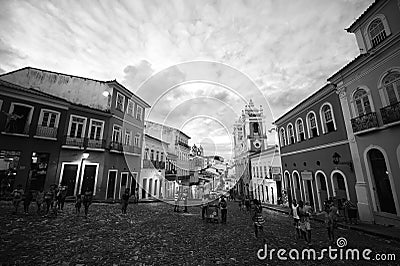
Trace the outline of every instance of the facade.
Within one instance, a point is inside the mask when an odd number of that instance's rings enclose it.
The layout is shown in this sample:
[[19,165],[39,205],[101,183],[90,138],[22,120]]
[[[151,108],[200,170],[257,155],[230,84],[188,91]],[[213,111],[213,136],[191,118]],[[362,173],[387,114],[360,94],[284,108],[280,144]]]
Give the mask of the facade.
[[279,153],[279,147],[275,145],[267,147],[263,150],[258,153],[250,155],[250,164],[252,177],[251,180],[251,185],[253,189],[255,198],[262,202],[273,204],[278,204],[278,199],[282,197],[281,166],[281,161]]
[[355,186],[357,195],[359,215],[362,220],[377,223],[400,225],[400,68],[400,6],[397,0],[381,0],[374,3],[346,30],[355,35],[360,51],[360,55],[329,78],[330,82],[335,85],[340,98],[340,102],[345,121],[345,125],[350,145],[350,154],[355,166],[355,171],[357,179]]
[[[0,79],[52,95],[73,103],[66,111],[66,117],[60,129],[61,148],[55,174],[57,184],[68,186],[66,195],[73,196],[82,193],[87,189],[92,190],[96,200],[114,200],[119,199],[123,191],[127,188],[136,190],[141,167],[141,146],[143,141],[144,115],[145,109],[150,106],[116,81],[101,81],[59,73],[29,67],[1,75]],[[57,117],[57,111],[47,115],[51,117]]]
[[169,144],[147,134],[145,134],[145,138],[143,146],[143,165],[139,182],[141,189],[140,188],[139,199],[155,198],[160,199],[173,197],[173,191],[174,181],[169,181],[165,179],[166,156],[164,148],[168,149]]
[[[175,180],[180,182],[182,184],[189,185],[190,179],[189,171],[190,165],[189,161],[190,147],[188,144],[190,137],[183,132],[178,129],[165,125],[151,121],[146,121],[146,127],[145,132],[149,135],[169,144],[167,148],[163,149],[167,152],[167,164],[170,163],[170,167],[172,164],[172,170],[175,170],[170,174],[166,175],[166,178],[171,181]],[[172,180],[173,176],[176,178]]]
[[33,190],[45,190],[52,184],[57,182],[56,175],[61,147],[63,134],[67,118],[68,109],[72,106],[70,103],[60,98],[32,89],[26,88],[0,80],[0,181],[2,185],[2,193],[1,197],[5,197],[18,185],[22,185],[24,189],[29,188]]
[[265,118],[262,107],[256,108],[251,99],[248,105],[246,105],[244,110],[242,110],[242,114],[234,125],[233,131],[234,139],[234,157],[236,178],[238,181],[235,188],[237,194],[243,196],[248,196],[252,197],[253,195],[252,187],[250,185],[251,181],[251,171],[249,161],[249,157],[252,153],[261,151],[263,149],[267,146],[267,136],[264,130]]
[[[287,194],[289,204],[295,199],[309,202],[315,211],[323,211],[323,202],[331,197],[349,200],[356,204],[357,200],[355,186],[356,180],[352,165],[344,118],[341,111],[340,100],[333,85],[328,84],[317,91],[275,121],[280,143],[280,154],[282,163],[283,181],[282,188]],[[333,159],[336,155],[341,158],[341,164],[337,164]]]

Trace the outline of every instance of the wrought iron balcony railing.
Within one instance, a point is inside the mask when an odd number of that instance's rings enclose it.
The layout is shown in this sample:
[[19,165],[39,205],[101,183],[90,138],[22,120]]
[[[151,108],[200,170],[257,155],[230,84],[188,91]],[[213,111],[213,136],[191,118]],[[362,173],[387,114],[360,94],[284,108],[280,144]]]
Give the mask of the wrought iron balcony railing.
[[395,122],[400,121],[400,102],[397,102],[397,103],[390,105],[380,109],[382,118],[384,124],[387,124]]
[[85,147],[86,143],[85,142],[85,138],[81,137],[64,136],[63,139],[62,144],[70,146],[83,147]]
[[36,135],[39,136],[52,138],[56,138],[57,136],[57,132],[58,128],[54,127],[38,126],[36,131]]
[[110,150],[112,150],[123,151],[123,144],[119,142],[111,141],[110,144]]
[[106,145],[106,141],[103,139],[88,139],[87,142],[87,147],[89,148],[104,149]]
[[372,113],[365,114],[361,116],[351,119],[352,126],[353,130],[354,133],[372,128],[378,127],[379,125],[376,113],[374,112],[370,112]]

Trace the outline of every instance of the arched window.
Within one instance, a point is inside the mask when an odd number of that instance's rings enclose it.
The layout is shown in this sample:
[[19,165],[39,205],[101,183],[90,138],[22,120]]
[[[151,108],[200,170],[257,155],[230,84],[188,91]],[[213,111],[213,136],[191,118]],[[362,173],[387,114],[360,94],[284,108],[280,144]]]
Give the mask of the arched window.
[[310,139],[311,138],[319,136],[319,133],[316,121],[316,117],[314,112],[310,112],[307,116],[308,134]]
[[384,40],[387,36],[384,25],[381,19],[379,18],[375,18],[370,24],[368,28],[368,31],[370,38],[372,46],[373,47],[374,47]]
[[280,131],[280,139],[281,147],[285,146],[286,144],[286,136],[284,128],[281,128]]
[[363,89],[358,89],[354,94],[353,98],[355,107],[355,111],[357,112],[357,116],[361,116],[372,112],[371,106],[367,92]]
[[325,103],[325,104],[321,106],[320,114],[323,132],[324,133],[328,133],[336,130],[336,125],[333,112],[332,107],[329,103]]
[[151,150],[151,154],[150,157],[151,161],[154,161],[154,150]]
[[387,105],[391,105],[395,104],[400,101],[400,72],[398,71],[390,71],[383,77],[382,82],[382,87],[384,88],[384,92],[386,99]]
[[148,160],[149,158],[149,150],[147,147],[145,150],[145,159]]
[[298,118],[296,122],[296,127],[297,141],[303,141],[305,140],[305,136],[303,120],[300,118]]
[[287,128],[288,140],[288,144],[292,144],[295,143],[295,139],[294,134],[293,126],[292,124],[288,124]]

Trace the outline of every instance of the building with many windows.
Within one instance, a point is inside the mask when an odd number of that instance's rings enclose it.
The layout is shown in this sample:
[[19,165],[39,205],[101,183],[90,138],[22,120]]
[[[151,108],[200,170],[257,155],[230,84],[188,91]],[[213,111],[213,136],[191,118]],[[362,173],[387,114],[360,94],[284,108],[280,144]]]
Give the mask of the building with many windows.
[[[65,120],[56,120],[63,113],[56,109],[49,108],[49,112],[40,114],[39,121],[48,134],[53,121],[63,122],[57,136],[57,141],[62,141],[56,168],[56,183],[67,186],[67,195],[72,196],[82,193],[88,189],[93,191],[95,199],[104,200],[104,199],[113,200],[119,199],[123,191],[127,188],[135,191],[141,167],[141,148],[143,139],[144,119],[144,109],[151,107],[145,102],[116,81],[102,81],[44,70],[28,67],[1,75],[0,79],[33,90],[42,92],[65,100],[74,104],[65,110]],[[32,112],[26,108],[24,117],[32,117]],[[21,112],[10,107],[9,114]]]
[[[309,202],[314,209],[322,212],[324,201],[332,197],[349,200],[356,204],[357,200],[355,186],[356,180],[352,165],[352,160],[346,131],[345,122],[341,111],[340,100],[333,85],[329,84],[323,87],[297,105],[279,118],[274,122],[279,135],[280,151],[283,175],[282,189],[286,192],[289,204],[295,199]],[[336,157],[340,157],[341,162],[347,164],[337,164]]]
[[400,225],[400,84],[400,5],[398,0],[377,0],[357,19],[350,25],[347,31],[355,35],[360,51],[360,55],[334,74],[328,80],[335,85],[340,98],[341,109],[345,120],[345,125],[350,146],[350,154],[355,166],[356,181],[355,188],[357,194],[359,215],[362,220],[378,223]]

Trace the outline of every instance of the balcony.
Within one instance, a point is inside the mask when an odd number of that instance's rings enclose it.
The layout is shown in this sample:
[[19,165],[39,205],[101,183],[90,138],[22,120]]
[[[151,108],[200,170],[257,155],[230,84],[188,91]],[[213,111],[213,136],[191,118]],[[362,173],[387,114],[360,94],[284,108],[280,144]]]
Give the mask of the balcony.
[[189,149],[190,149],[190,146],[184,142],[182,141],[178,141],[176,142],[175,143],[175,144],[180,145]]
[[119,142],[117,142],[111,141],[110,144],[110,150],[114,150],[122,152],[123,150],[123,144]]
[[351,119],[351,120],[353,131],[354,133],[365,130],[377,127],[379,126],[376,113],[374,112],[372,112],[367,114]]
[[389,124],[395,122],[400,121],[400,102],[397,102],[397,103],[390,105],[380,109],[382,118],[384,124]]
[[64,136],[63,139],[62,144],[65,145],[77,147],[84,147],[85,145],[85,138],[79,137]]
[[57,132],[58,128],[54,127],[38,126],[36,132],[36,136],[51,138],[56,138],[57,136]]
[[141,154],[141,147],[134,146],[128,145],[123,145],[123,151],[126,152],[132,153]]
[[161,169],[165,169],[165,162],[163,162],[148,160],[144,159],[146,160],[143,160],[143,168],[150,168]]
[[101,139],[88,139],[87,142],[87,148],[100,149],[104,149],[106,145],[105,144],[105,140]]

